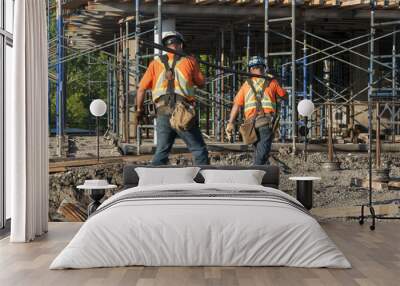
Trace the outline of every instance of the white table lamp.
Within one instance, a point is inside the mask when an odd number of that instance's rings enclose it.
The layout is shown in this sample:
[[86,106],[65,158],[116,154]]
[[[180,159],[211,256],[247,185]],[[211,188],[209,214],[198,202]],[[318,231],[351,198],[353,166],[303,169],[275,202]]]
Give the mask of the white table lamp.
[[97,144],[97,155],[98,163],[100,158],[99,149],[99,117],[103,116],[105,114],[107,110],[107,106],[105,102],[103,100],[99,99],[96,99],[92,101],[90,105],[90,111],[92,115],[96,117],[96,124]]
[[305,137],[304,143],[304,147],[305,161],[307,161],[307,145],[308,125],[308,117],[310,117],[314,111],[315,107],[313,102],[311,100],[307,99],[302,99],[298,104],[297,109],[299,114],[305,117],[305,133],[304,137]]
[[305,117],[307,117],[311,116],[314,111],[315,108],[313,103],[311,100],[307,99],[302,99],[298,104],[297,109],[299,114]]

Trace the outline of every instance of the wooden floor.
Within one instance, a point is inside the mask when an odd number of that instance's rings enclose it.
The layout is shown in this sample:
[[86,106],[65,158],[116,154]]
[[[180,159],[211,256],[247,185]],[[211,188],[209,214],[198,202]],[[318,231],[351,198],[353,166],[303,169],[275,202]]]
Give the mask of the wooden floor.
[[400,223],[379,223],[375,232],[371,232],[367,225],[361,226],[355,223],[348,223],[330,222],[323,224],[324,228],[354,266],[350,270],[333,269],[308,269],[281,267],[134,267],[80,270],[48,270],[49,264],[73,236],[80,227],[81,223],[50,223],[50,229],[48,234],[35,242],[27,244],[10,244],[7,238],[0,241],[0,286],[9,286],[26,285],[33,286],[56,285],[80,286],[95,285],[132,285],[143,286],[164,285],[169,286],[192,285],[223,285],[230,286],[241,285],[246,286],[277,285],[347,285],[380,285],[385,286],[400,285]]

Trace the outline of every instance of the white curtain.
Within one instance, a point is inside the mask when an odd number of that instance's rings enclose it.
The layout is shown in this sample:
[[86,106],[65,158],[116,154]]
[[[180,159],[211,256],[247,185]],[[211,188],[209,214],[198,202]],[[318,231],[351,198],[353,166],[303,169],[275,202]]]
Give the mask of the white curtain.
[[48,228],[48,113],[48,60],[47,45],[46,0],[16,0],[15,4],[14,33],[14,66],[12,78],[12,94],[6,96],[6,187],[11,189],[11,233],[10,242],[27,242],[32,240],[46,232]]

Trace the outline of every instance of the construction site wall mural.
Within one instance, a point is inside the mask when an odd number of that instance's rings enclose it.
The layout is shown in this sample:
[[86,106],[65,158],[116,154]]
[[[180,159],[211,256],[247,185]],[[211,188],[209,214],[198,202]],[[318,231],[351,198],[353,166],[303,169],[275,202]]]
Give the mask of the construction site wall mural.
[[[398,1],[294,1],[288,0],[262,1],[205,1],[201,0],[161,1],[116,1],[48,0],[49,54],[50,184],[50,219],[54,221],[83,221],[87,219],[88,194],[75,188],[88,179],[105,179],[119,187],[106,192],[105,198],[122,189],[122,169],[127,164],[150,165],[239,165],[243,166],[272,164],[280,167],[280,189],[295,196],[296,186],[289,178],[296,176],[313,176],[322,178],[314,183],[313,214],[323,219],[351,219],[359,215],[360,206],[368,201],[369,189],[373,189],[373,199],[381,215],[399,215],[400,183],[400,9]],[[94,115],[89,105],[98,98],[107,105],[104,115]]]

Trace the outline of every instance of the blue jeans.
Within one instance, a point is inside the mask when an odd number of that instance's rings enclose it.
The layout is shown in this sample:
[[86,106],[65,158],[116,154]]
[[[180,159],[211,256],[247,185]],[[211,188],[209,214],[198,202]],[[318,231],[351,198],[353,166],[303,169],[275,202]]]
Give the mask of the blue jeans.
[[257,128],[256,131],[258,137],[258,141],[253,145],[255,150],[253,165],[265,165],[265,164],[269,165],[269,154],[271,150],[272,143],[273,137],[273,132],[271,128],[267,126],[262,126],[264,127]]
[[189,150],[193,156],[195,165],[209,165],[208,157],[208,153],[206,145],[203,138],[198,124],[194,124],[194,125],[190,130],[186,131],[177,131],[171,128],[169,120],[170,116],[166,115],[157,115],[157,124],[156,128],[157,136],[157,146],[155,154],[152,160],[152,165],[164,165],[168,164],[168,157],[174,143],[176,137],[179,136],[186,144]]

